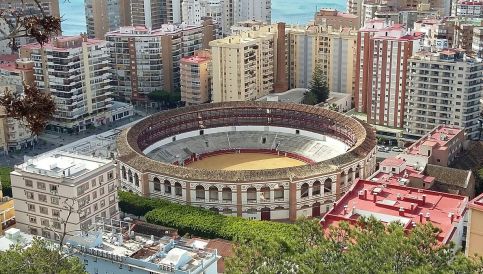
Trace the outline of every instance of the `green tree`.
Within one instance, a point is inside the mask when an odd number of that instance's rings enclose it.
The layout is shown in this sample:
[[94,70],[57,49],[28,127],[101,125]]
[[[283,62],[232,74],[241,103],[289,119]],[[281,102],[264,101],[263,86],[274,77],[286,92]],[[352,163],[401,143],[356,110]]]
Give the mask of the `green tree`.
[[396,223],[385,225],[373,218],[359,220],[357,225],[342,223],[337,227],[332,227],[325,235],[316,221],[302,220],[295,224],[296,238],[297,245],[288,248],[280,244],[275,239],[238,245],[235,249],[235,255],[227,260],[227,273],[481,273],[483,266],[481,258],[473,260],[466,257],[460,252],[454,252],[453,245],[438,245],[437,237],[439,230],[430,224],[420,225],[408,233],[400,224]]
[[323,102],[325,103],[329,97],[329,90],[327,86],[327,83],[323,74],[322,68],[321,67],[317,65],[314,70],[312,77],[312,79],[309,85],[309,91],[316,95],[318,103]]
[[0,251],[0,273],[11,274],[9,273],[36,274],[81,274],[86,273],[84,266],[77,257],[64,254],[59,252],[57,247],[53,246],[51,243],[36,237],[28,248],[23,248],[22,246],[18,245],[6,251]]
[[311,105],[316,105],[318,102],[317,95],[312,92],[309,91],[305,93],[304,96],[302,103],[304,104]]
[[10,176],[10,172],[14,170],[13,169],[9,167],[0,167],[0,182],[2,189],[3,195],[6,196],[12,197],[12,193]]
[[155,91],[148,94],[148,97],[150,101],[156,102],[169,107],[173,107],[177,105],[177,104],[181,99],[181,95],[179,90],[176,90],[172,92],[170,92],[163,90],[158,90],[160,91]]

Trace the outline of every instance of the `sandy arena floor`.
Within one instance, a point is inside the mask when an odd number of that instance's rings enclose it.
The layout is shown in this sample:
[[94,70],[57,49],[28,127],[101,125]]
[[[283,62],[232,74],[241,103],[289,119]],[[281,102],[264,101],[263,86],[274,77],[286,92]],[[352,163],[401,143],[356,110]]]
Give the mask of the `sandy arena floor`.
[[306,164],[304,162],[294,159],[286,157],[261,153],[239,153],[235,154],[227,154],[214,156],[206,158],[188,165],[187,167],[211,170],[253,170],[268,169],[283,168],[304,165]]

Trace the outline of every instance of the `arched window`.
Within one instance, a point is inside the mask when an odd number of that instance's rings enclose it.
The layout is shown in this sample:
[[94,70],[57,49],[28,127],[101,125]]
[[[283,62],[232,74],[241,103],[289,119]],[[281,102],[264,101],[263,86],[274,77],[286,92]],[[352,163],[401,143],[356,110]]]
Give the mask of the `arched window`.
[[342,171],[340,175],[340,183],[341,181],[340,185],[342,186],[345,185],[346,174],[345,171]]
[[218,201],[218,188],[215,186],[210,186],[209,189],[209,200],[212,201]]
[[161,191],[161,185],[160,181],[156,176],[153,180],[154,191]]
[[175,185],[175,195],[178,196],[182,196],[182,187],[180,183],[178,182],[176,182]]
[[283,186],[279,186],[274,189],[274,199],[277,200],[283,200],[284,198],[284,188]]
[[356,170],[355,178],[360,178],[361,176],[361,170],[360,165],[357,165]]
[[125,181],[127,178],[127,176],[126,169],[123,165],[121,169],[122,171],[122,177]]
[[332,180],[329,178],[325,180],[324,185],[324,193],[331,193],[332,191]]
[[137,173],[135,173],[134,176],[134,183],[137,188],[139,185],[139,178]]
[[270,201],[270,188],[266,186],[265,186],[260,189],[261,194],[260,195],[260,199],[263,201]]
[[133,179],[132,172],[131,170],[128,170],[128,179],[130,183],[133,183]]
[[301,192],[300,196],[301,198],[308,197],[309,193],[309,187],[308,183],[303,183],[305,184],[302,184],[301,188]]
[[348,171],[348,176],[347,174],[348,178],[348,182],[351,183],[352,181],[352,177],[353,179],[354,172],[352,168],[351,167]]
[[166,194],[170,194],[172,193],[171,188],[171,184],[169,180],[164,180],[164,193]]
[[222,200],[226,202],[231,202],[232,200],[232,192],[231,188],[227,187],[224,187],[222,190]]
[[318,180],[313,183],[312,194],[313,196],[318,195],[320,195],[321,191],[321,185],[320,180],[319,182]]
[[255,187],[251,187],[247,189],[247,201],[250,202],[256,202],[257,200],[257,196],[256,198],[257,192],[257,191]]
[[205,200],[205,190],[203,186],[199,185],[197,186],[196,187],[196,200]]

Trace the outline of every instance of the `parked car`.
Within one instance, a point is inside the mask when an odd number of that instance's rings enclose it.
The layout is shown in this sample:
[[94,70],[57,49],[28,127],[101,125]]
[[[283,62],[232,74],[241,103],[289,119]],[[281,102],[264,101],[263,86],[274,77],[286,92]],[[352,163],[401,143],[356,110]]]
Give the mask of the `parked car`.
[[386,152],[387,150],[385,149],[388,149],[384,146],[379,146],[378,149],[378,151],[382,152]]
[[403,152],[403,149],[398,147],[392,147],[391,150],[395,152]]

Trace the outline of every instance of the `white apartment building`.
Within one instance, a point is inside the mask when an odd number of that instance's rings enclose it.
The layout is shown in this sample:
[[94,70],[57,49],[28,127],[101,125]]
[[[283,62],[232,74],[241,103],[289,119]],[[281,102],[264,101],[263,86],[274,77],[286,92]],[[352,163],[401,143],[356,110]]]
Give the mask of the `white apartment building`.
[[461,0],[457,0],[459,1],[454,1],[454,5],[456,6],[456,12],[455,16],[463,17],[476,18],[482,18],[483,16],[483,1],[479,0],[471,1]]
[[[277,25],[263,27],[256,31],[244,32],[236,36],[231,36],[210,42],[212,53],[213,78],[212,99],[213,102],[235,101],[243,101],[254,100],[266,95],[273,91],[276,67],[277,53],[276,49],[277,37]],[[280,54],[285,58],[285,53]]]
[[120,100],[135,103],[147,102],[149,93],[160,90],[173,91],[180,86],[180,61],[183,57],[193,55],[195,51],[203,48],[203,44],[210,40],[210,35],[204,35],[205,25],[189,25],[185,24],[175,25],[164,25],[159,29],[151,30],[144,27],[124,27],[106,34],[110,56],[110,62],[114,64],[112,68],[113,80],[112,84],[114,88],[116,98]]
[[438,53],[420,52],[411,57],[408,61],[409,74],[407,84],[405,120],[405,134],[417,137],[423,136],[440,124],[459,126],[465,128],[465,133],[469,139],[478,138],[478,119],[480,111],[480,101],[482,89],[483,71],[483,61],[465,55],[463,50],[456,49],[447,49]]
[[118,203],[117,190],[118,182],[115,161],[56,151],[51,153],[41,155],[15,167],[11,174],[12,190],[15,202],[17,228],[29,234],[42,236],[49,239],[59,240],[59,236],[64,232],[63,226],[65,222],[67,235],[72,236],[89,229],[97,217],[110,218],[118,218]]
[[[24,59],[17,59],[17,55],[0,55],[0,92],[4,92],[6,89],[19,94],[23,94],[23,85],[30,85],[34,83],[33,69],[34,65],[33,61]],[[0,112],[0,152],[7,153],[12,150],[17,150],[32,145],[36,137],[32,135],[30,131],[23,122],[6,116],[3,109]]]
[[271,0],[232,0],[233,2],[234,23],[242,21],[253,20],[264,22],[270,25],[271,21]]
[[101,125],[108,122],[112,103],[112,95],[111,76],[108,56],[107,41],[88,39],[86,35],[54,37],[50,42],[43,45],[36,43],[25,45],[20,50],[20,55],[34,61],[34,74],[37,87],[44,92],[50,93],[54,98],[57,108],[53,118],[48,124],[50,129],[62,132],[75,132],[84,131],[87,127]]

